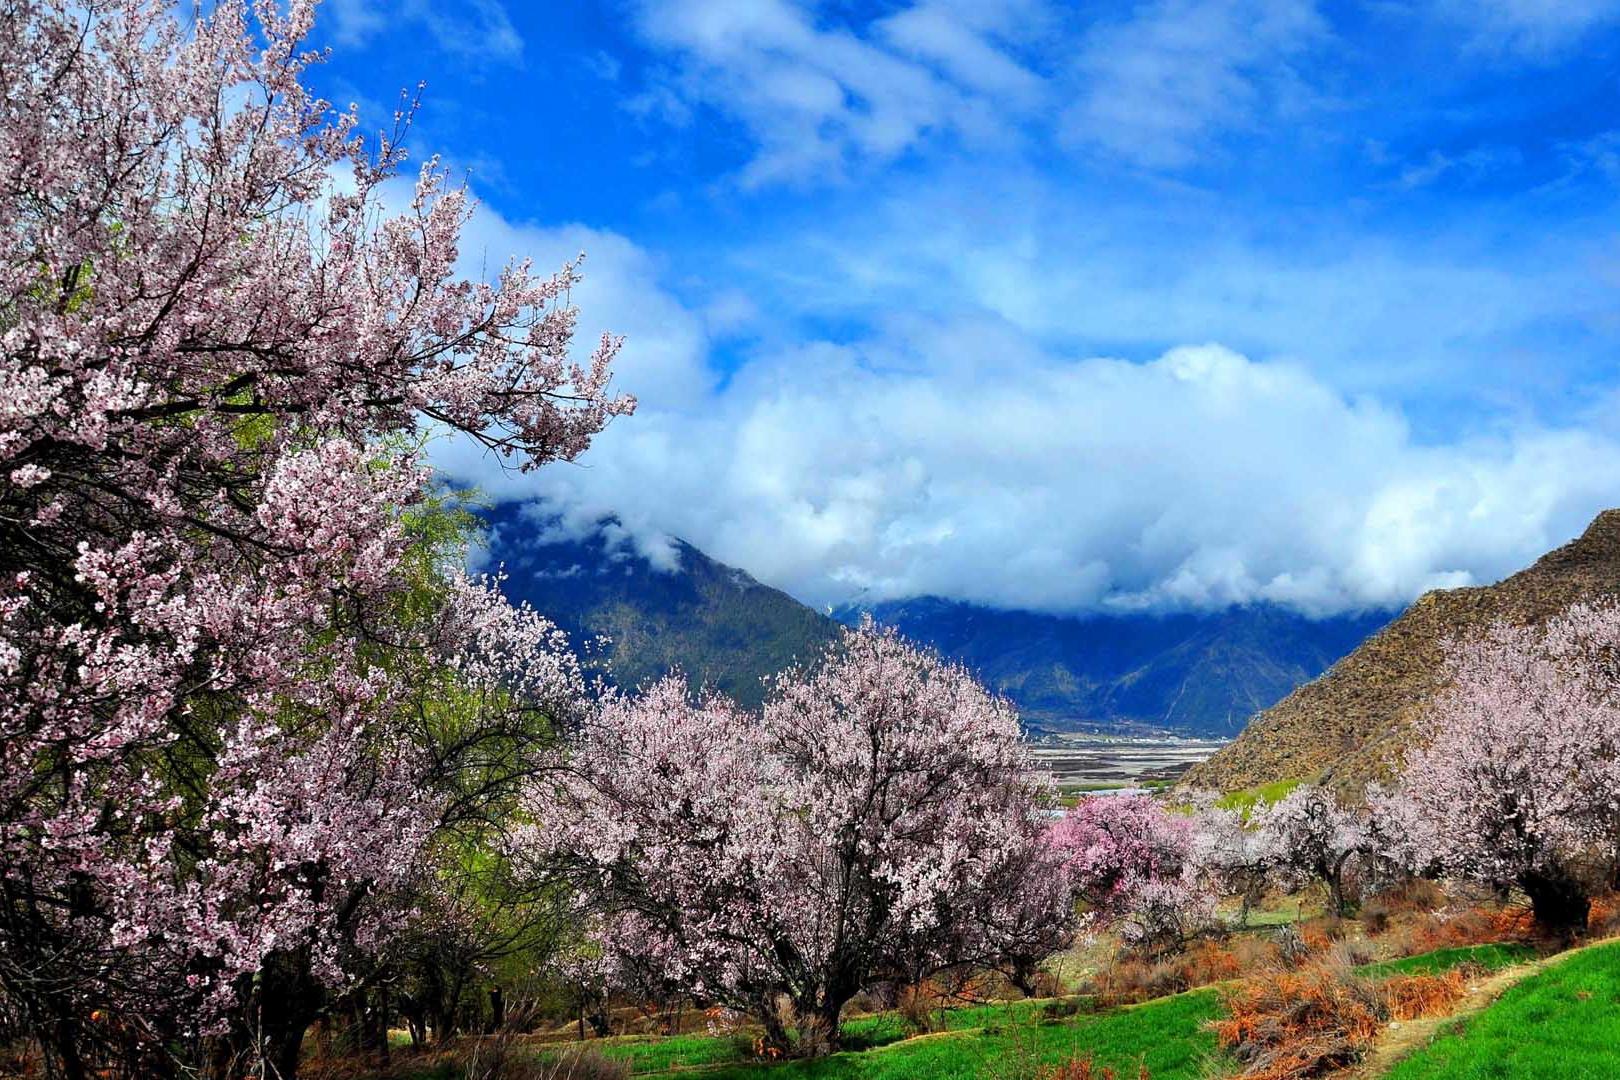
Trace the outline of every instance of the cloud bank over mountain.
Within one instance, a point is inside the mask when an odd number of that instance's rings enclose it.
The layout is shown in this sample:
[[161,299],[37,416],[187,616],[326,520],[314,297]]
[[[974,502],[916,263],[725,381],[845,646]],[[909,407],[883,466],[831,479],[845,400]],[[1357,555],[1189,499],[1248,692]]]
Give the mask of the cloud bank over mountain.
[[[525,477],[504,474],[466,445],[436,444],[433,453],[451,473],[499,498],[543,498],[563,529],[582,534],[611,514],[640,551],[666,563],[672,534],[811,603],[933,594],[1003,607],[1048,611],[1203,609],[1265,600],[1315,615],[1403,604],[1426,589],[1492,580],[1575,533],[1616,492],[1620,442],[1601,426],[1557,428],[1521,421],[1428,444],[1415,436],[1401,408],[1368,393],[1349,397],[1297,362],[1253,359],[1216,343],[1186,344],[1149,357],[1086,357],[1055,351],[1023,328],[982,313],[955,318],[915,315],[850,339],[785,342],[733,338],[741,313],[719,302],[694,310],[664,288],[665,265],[621,236],[596,230],[516,228],[486,212],[478,240],[486,253],[522,249],[557,261],[589,248],[587,279],[575,297],[589,331],[605,326],[628,335],[619,380],[642,398],[641,412],[612,426],[579,464]],[[710,360],[721,349],[736,355],[723,376]]]

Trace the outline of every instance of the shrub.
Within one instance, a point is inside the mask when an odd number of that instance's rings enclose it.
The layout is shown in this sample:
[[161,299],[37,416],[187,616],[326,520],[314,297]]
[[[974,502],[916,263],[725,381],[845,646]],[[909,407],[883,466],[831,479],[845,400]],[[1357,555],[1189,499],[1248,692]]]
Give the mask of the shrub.
[[1306,962],[1311,957],[1311,950],[1298,927],[1292,924],[1284,924],[1273,931],[1273,940],[1277,948],[1279,960],[1286,966],[1298,966]]
[[1052,1000],[1043,1005],[1040,1011],[1041,1019],[1053,1021],[1074,1017],[1084,1011],[1089,1011],[1092,1006],[1089,999],[1077,997]]
[[1595,936],[1610,936],[1620,931],[1620,898],[1615,893],[1609,892],[1594,898],[1588,918],[1588,932]]
[[1281,952],[1275,939],[1258,935],[1245,935],[1236,939],[1231,946],[1231,951],[1238,963],[1241,973],[1250,973],[1269,967],[1275,967],[1281,963]]
[[1531,910],[1521,907],[1492,908],[1471,908],[1456,912],[1435,913],[1415,924],[1411,944],[1413,953],[1432,951],[1436,949],[1524,939],[1531,934],[1534,924]]
[[1243,1076],[1255,1080],[1287,1080],[1318,1075],[1353,1064],[1369,1046],[1389,1016],[1389,1007],[1377,984],[1358,975],[1341,962],[1326,961],[1295,970],[1281,969],[1253,976],[1224,994],[1228,1017],[1211,1023],[1219,1044],[1245,1066]]
[[542,1057],[514,1046],[510,1039],[499,1038],[479,1043],[468,1058],[461,1073],[462,1080],[629,1080],[631,1069],[629,1062],[607,1058],[594,1048],[576,1048],[565,1051],[559,1055]]
[[1039,971],[1032,978],[1030,996],[1034,998],[1049,998],[1062,996],[1063,991],[1062,981],[1057,974],[1049,971]]
[[1119,959],[1093,979],[1099,1000],[1105,1004],[1125,1004],[1149,1000],[1190,989],[1182,964],[1174,961],[1151,962],[1132,956]]
[[1352,939],[1346,938],[1336,943],[1329,951],[1332,958],[1349,966],[1359,966],[1372,962],[1375,958],[1375,950],[1371,942],[1361,939]]
[[1363,903],[1359,912],[1365,933],[1375,936],[1385,933],[1390,928],[1391,918],[1395,911],[1392,905],[1382,896],[1374,896]]
[[1191,988],[1235,978],[1244,973],[1245,968],[1239,956],[1230,948],[1223,944],[1212,941],[1203,941],[1190,948],[1179,963],[1185,983]]
[[609,1059],[594,1049],[571,1051],[548,1063],[537,1072],[510,1074],[502,1080],[628,1080],[631,1074],[631,1067],[628,1061]]
[[898,995],[896,1010],[904,1022],[916,1033],[927,1033],[933,1031],[942,1011],[946,1006],[945,998],[939,987],[930,979],[920,983],[903,987]]
[[1402,1021],[1449,1014],[1466,993],[1466,980],[1469,975],[1478,973],[1478,969],[1454,968],[1442,975],[1422,974],[1392,976],[1382,982],[1381,988],[1391,1019]]

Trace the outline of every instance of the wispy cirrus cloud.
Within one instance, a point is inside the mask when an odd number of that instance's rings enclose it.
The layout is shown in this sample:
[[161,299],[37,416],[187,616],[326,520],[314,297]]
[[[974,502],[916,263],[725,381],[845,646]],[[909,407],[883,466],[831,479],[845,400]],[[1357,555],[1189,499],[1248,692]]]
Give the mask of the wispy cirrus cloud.
[[1440,0],[1433,10],[1469,36],[1469,40],[1477,47],[1535,61],[1550,61],[1595,30],[1620,22],[1620,3],[1615,0]]
[[1310,107],[1315,96],[1298,65],[1304,56],[1327,37],[1327,25],[1311,0],[1154,0],[1136,5],[1125,17],[1104,20],[1085,33],[1077,66],[1077,100],[1062,114],[1062,134],[1067,142],[1149,168],[1179,167],[1191,163],[1219,136],[1233,129],[1245,130]]
[[641,6],[636,23],[643,37],[668,60],[635,104],[680,123],[690,120],[690,108],[710,108],[738,119],[757,148],[738,176],[742,186],[843,180],[855,166],[880,165],[941,140],[955,139],[982,144],[1012,137],[1016,117],[1042,99],[1045,83],[1020,60],[1017,49],[1020,4],[991,17],[973,6],[935,2],[917,4],[881,19],[863,23],[837,22],[787,0],[658,0]]
[[467,58],[512,61],[523,53],[523,41],[501,0],[464,0],[454,5],[427,0],[326,0],[321,12],[330,19],[334,41],[343,46],[362,46],[380,35],[406,27],[419,28],[430,34],[442,50]]
[[637,99],[636,106],[687,123],[694,107],[713,109],[739,120],[757,148],[739,177],[746,187],[845,179],[851,167],[881,165],[911,152],[963,144],[980,148],[1050,141],[1150,169],[1183,168],[1223,135],[1304,110],[1317,99],[1298,63],[1328,35],[1312,0],[1148,0],[1120,16],[1086,20],[1038,0],[1008,5],[967,4],[957,0],[922,0],[868,21],[850,20],[789,0],[660,0],[640,8],[637,24],[645,40],[669,62]]

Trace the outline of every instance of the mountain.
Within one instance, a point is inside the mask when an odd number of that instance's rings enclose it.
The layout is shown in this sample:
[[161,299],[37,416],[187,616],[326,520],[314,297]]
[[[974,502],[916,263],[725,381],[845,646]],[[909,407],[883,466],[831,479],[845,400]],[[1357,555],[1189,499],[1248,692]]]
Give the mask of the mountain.
[[863,612],[965,664],[1017,704],[1030,727],[1055,731],[1092,727],[1173,729],[1201,735],[1233,735],[1253,715],[1320,673],[1388,621],[1385,613],[1313,620],[1275,606],[1253,605],[1218,612],[1159,615],[1112,614],[1074,617],[1003,611],[933,597],[841,607],[833,617],[852,623]]
[[[1381,625],[1385,616],[1371,615],[1312,620],[1276,607],[1252,605],[1214,613],[1067,617],[998,610],[940,599],[925,598],[839,608],[835,617],[851,624],[864,612],[964,664],[1017,705],[1028,726],[1036,732],[1100,728],[1112,731],[1171,729],[1191,734],[1230,736],[1249,718],[1318,674]],[[582,643],[601,636],[610,640],[602,655],[609,678],[622,686],[634,686],[679,667],[696,683],[713,687],[751,707],[762,701],[765,677],[798,661],[813,660],[837,634],[838,623],[682,541],[673,541],[673,559],[660,567],[622,542],[613,522],[584,539],[569,536],[515,503],[485,512],[490,560],[504,568],[509,599],[529,602]]]
[[1475,633],[1499,619],[1524,625],[1541,622],[1575,602],[1596,600],[1620,594],[1620,509],[1600,513],[1580,537],[1495,585],[1432,591],[1321,677],[1297,690],[1253,720],[1238,739],[1186,774],[1185,786],[1235,790],[1284,779],[1315,777],[1355,793],[1369,780],[1389,777],[1444,681],[1443,647],[1446,640]]
[[614,539],[611,527],[585,539],[563,539],[512,503],[485,512],[491,562],[503,565],[508,576],[504,588],[512,602],[527,601],[569,633],[577,644],[599,636],[611,639],[604,654],[610,679],[621,686],[636,686],[678,667],[696,684],[717,688],[745,705],[757,706],[764,695],[763,678],[798,661],[812,660],[839,632],[836,623],[779,591],[681,541],[674,541],[674,569],[661,569]]

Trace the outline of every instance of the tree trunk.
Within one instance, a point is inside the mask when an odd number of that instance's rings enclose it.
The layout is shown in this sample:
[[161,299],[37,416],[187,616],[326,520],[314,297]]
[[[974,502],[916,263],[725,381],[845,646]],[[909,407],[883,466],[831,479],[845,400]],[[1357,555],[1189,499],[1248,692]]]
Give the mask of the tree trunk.
[[295,953],[272,956],[266,960],[259,983],[259,1051],[261,1075],[274,1080],[295,1080],[300,1062],[301,1049],[305,1031],[319,1014],[322,1002],[322,990],[311,974],[306,949]]
[[378,994],[379,998],[377,1016],[379,1054],[382,1065],[386,1066],[390,1064],[391,1049],[389,1043],[390,1021],[392,1017],[389,989],[385,986],[379,989]]
[[491,1014],[490,1025],[490,1033],[498,1033],[505,1025],[505,1004],[501,988],[497,986],[489,989],[489,997]]
[[853,994],[848,995],[829,995],[816,1014],[818,1019],[823,1026],[826,1038],[826,1049],[829,1051],[838,1048],[841,1037],[841,1020],[842,1008]]
[[1352,913],[1352,906],[1346,894],[1344,883],[1346,868],[1350,859],[1356,852],[1351,851],[1344,853],[1330,863],[1326,873],[1333,913],[1340,918],[1347,917]]
[[791,1055],[793,1048],[792,1041],[772,1001],[767,1000],[762,1002],[761,1006],[756,1010],[765,1032],[765,1045],[783,1055]]
[[83,1062],[78,1045],[76,1021],[64,1017],[56,1022],[52,1041],[56,1059],[60,1067],[63,1080],[86,1080],[88,1073]]
[[1539,932],[1567,945],[1586,925],[1589,917],[1591,901],[1585,890],[1577,883],[1563,876],[1530,875],[1521,880],[1521,885],[1531,901],[1534,920]]

